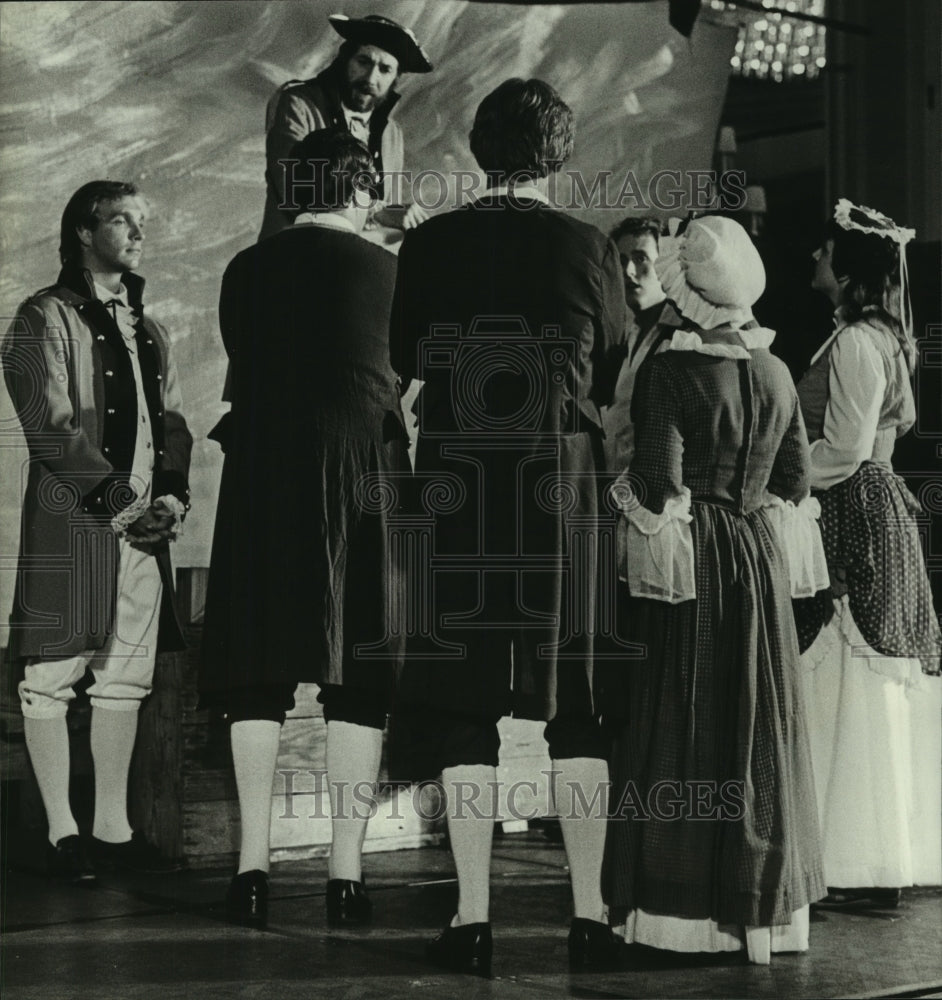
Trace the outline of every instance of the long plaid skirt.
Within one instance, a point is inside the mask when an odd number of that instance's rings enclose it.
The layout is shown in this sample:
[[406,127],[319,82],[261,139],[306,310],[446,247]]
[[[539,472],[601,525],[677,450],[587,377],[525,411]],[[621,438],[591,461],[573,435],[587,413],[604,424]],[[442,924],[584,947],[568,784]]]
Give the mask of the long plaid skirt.
[[606,899],[616,923],[630,910],[749,926],[788,925],[792,912],[825,895],[814,787],[800,687],[798,647],[784,560],[768,521],[760,511],[742,516],[720,507],[695,501],[692,508],[698,598],[677,605],[627,596],[620,610],[626,620],[622,634],[646,647],[644,657],[604,671],[602,706],[613,737],[609,834],[603,880]]

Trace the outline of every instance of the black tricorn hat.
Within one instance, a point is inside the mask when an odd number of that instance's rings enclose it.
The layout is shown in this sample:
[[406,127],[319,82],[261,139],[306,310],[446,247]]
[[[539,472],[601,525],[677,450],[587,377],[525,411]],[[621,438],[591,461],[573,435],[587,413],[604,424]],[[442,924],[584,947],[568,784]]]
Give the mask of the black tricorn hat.
[[433,66],[411,30],[386,17],[379,15],[369,15],[363,18],[351,18],[342,14],[331,14],[329,20],[334,29],[345,39],[362,44],[372,44],[388,52],[396,58],[401,72],[424,73],[432,71]]

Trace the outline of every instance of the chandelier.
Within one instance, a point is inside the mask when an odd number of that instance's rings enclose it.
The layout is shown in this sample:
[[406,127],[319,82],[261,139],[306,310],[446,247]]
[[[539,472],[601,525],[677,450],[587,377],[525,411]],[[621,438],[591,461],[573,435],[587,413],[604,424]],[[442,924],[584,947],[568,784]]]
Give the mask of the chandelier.
[[739,34],[731,63],[732,71],[738,75],[782,82],[793,79],[813,79],[826,64],[826,30],[824,25],[802,20],[801,15],[824,17],[826,0],[762,0],[761,4],[749,4],[748,8],[725,0],[710,0],[710,8],[721,15],[720,20],[727,22],[733,17],[739,25]]

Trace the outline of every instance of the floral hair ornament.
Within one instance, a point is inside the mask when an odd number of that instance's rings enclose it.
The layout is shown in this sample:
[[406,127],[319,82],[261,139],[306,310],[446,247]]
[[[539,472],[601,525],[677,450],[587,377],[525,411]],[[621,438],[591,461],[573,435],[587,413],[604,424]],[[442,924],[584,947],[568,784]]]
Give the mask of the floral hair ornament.
[[840,198],[834,210],[834,220],[844,230],[855,230],[891,239],[902,247],[915,237],[915,230],[898,226],[894,221],[887,216],[869,207],[855,204],[845,198]]
[[905,247],[916,235],[915,230],[899,226],[889,217],[867,206],[856,205],[846,198],[840,198],[837,203],[834,212],[834,220],[838,226],[847,231],[854,230],[892,240],[899,246],[900,268],[900,318],[907,340],[912,340],[913,322],[909,288],[907,261]]

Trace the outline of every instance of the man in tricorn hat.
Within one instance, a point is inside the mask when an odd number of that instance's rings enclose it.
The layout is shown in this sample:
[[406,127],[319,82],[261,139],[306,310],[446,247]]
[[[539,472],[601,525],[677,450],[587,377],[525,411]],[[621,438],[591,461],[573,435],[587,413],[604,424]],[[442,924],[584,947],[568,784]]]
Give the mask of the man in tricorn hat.
[[[282,86],[269,102],[266,118],[266,205],[260,240],[291,225],[292,212],[286,214],[279,209],[284,200],[284,159],[290,159],[292,147],[311,132],[331,126],[344,127],[369,148],[378,175],[402,172],[404,151],[401,127],[389,116],[400,95],[393,89],[401,73],[428,73],[433,67],[411,30],[379,14],[355,19],[336,13],[329,17],[330,24],[345,39],[332,63],[318,75],[304,82],[292,81]],[[410,228],[426,217],[418,205],[412,205],[401,218],[382,207],[393,197],[394,185],[388,176],[378,192],[379,223]]]

